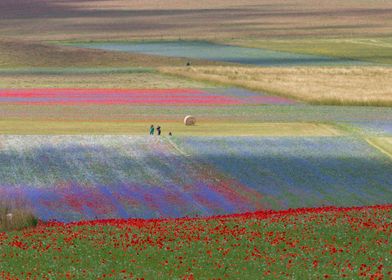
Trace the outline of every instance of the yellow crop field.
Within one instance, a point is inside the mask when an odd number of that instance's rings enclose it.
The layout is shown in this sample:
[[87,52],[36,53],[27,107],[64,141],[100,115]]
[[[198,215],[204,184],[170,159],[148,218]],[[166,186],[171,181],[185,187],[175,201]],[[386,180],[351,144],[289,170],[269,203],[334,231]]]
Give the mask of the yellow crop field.
[[386,67],[295,67],[285,68],[275,67],[267,68],[245,67],[231,67],[220,66],[216,67],[184,67],[176,68],[167,67],[160,69],[164,73],[169,73],[184,77],[242,87],[258,91],[262,91],[279,95],[290,97],[314,104],[347,105],[392,106],[392,68]]

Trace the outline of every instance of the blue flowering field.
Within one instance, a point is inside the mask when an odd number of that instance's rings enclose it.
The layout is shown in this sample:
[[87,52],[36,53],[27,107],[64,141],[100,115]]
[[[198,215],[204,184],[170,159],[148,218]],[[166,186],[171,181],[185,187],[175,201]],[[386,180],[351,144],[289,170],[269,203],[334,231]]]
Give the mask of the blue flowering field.
[[175,217],[239,213],[264,209],[281,209],[326,206],[356,206],[386,204],[392,200],[392,162],[388,156],[361,138],[343,136],[335,137],[165,137],[123,136],[61,136],[45,135],[26,136],[4,135],[0,137],[0,195],[10,200],[23,200],[43,220],[71,221],[84,219],[123,218],[133,217],[140,218]]

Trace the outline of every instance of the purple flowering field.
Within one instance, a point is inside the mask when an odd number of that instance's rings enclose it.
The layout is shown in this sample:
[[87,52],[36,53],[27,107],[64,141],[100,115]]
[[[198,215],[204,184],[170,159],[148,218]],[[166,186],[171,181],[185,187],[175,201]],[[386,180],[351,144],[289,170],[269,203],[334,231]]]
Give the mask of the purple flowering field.
[[351,137],[285,137],[281,138],[261,137],[181,137],[177,138],[132,136],[23,136],[2,135],[0,139],[0,195],[9,199],[21,199],[31,206],[41,219],[67,221],[101,218],[141,218],[174,217],[238,213],[263,209],[281,209],[329,205],[342,206],[367,205],[388,203],[392,198],[392,164],[389,158],[360,139]]

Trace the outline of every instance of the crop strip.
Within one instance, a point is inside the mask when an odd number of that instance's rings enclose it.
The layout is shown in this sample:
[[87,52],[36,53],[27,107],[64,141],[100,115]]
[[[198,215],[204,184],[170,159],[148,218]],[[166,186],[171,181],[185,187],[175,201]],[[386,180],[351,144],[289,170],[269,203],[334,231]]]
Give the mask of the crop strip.
[[373,141],[373,140],[368,138],[366,139],[365,139],[368,144],[375,148],[379,151],[387,156],[392,159],[392,154]]

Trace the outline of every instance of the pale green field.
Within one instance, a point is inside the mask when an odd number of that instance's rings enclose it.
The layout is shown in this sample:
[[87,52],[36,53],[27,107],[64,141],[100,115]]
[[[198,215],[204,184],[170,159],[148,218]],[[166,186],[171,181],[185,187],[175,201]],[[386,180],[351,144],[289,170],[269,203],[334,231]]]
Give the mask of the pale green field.
[[[162,126],[162,135],[167,135],[171,131],[173,135],[184,136],[333,136],[345,134],[333,125],[310,123],[239,123],[217,122],[201,122],[194,126],[186,126],[182,123],[178,122],[161,122],[153,124]],[[151,123],[147,122],[95,122],[61,121],[32,121],[0,120],[0,134],[33,135],[92,134],[96,135],[109,134],[144,135],[148,135]]]
[[295,105],[297,106],[275,105],[209,106],[193,106],[175,105],[155,106],[141,105],[135,106],[131,104],[115,105],[94,104],[66,105],[42,105],[14,104],[1,103],[0,108],[1,116],[3,120],[17,120],[21,121],[25,120],[38,121],[81,121],[114,122],[119,121],[148,122],[176,122],[181,123],[186,115],[194,115],[198,121],[205,122],[268,123],[266,122],[277,123],[299,122],[302,123],[316,122],[323,123],[354,123],[360,120],[367,122],[375,122],[392,123],[392,107],[377,107],[363,106],[364,107],[347,106]]
[[227,40],[226,43],[243,46],[257,48],[264,48],[279,51],[294,52],[292,53],[319,55],[350,59],[383,64],[392,64],[392,37],[375,37],[349,38],[308,38],[276,40],[270,39],[263,40],[257,39],[247,39]]
[[0,71],[0,88],[88,88],[123,88],[144,89],[161,88],[159,89],[172,88],[202,88],[207,87],[206,83],[194,81],[186,78],[180,78],[162,74],[152,71],[128,72],[114,71],[113,73],[107,72],[95,73],[79,71],[80,73],[65,70],[55,70],[41,70],[43,73],[36,73],[37,69],[30,74],[27,70],[21,71]]

